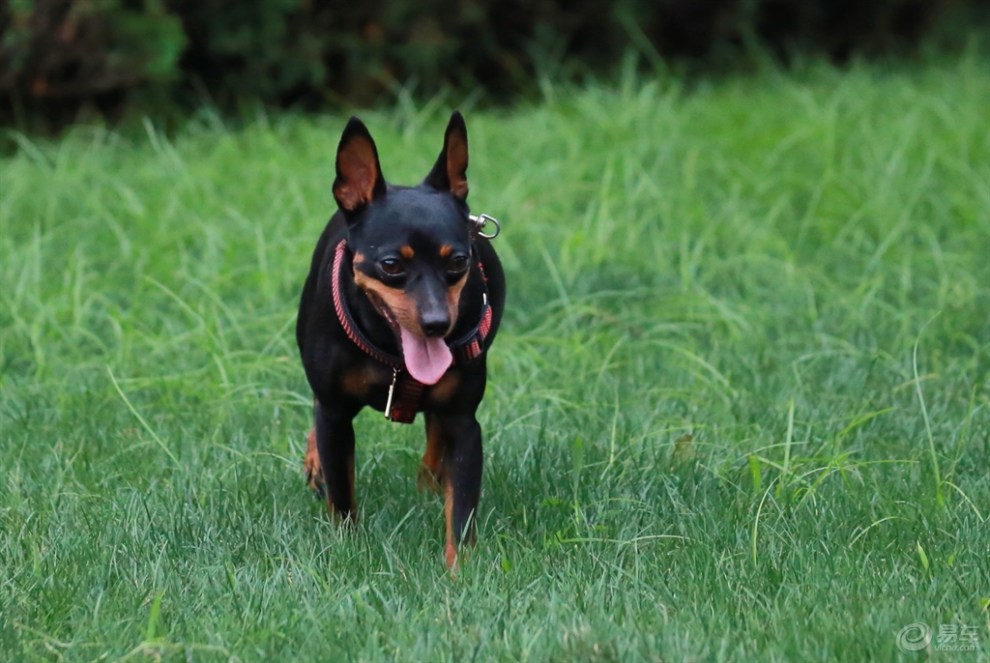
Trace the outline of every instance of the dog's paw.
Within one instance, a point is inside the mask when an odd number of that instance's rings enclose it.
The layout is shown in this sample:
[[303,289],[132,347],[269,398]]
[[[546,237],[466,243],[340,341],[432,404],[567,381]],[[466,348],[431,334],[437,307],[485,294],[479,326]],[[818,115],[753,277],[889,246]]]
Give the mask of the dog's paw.
[[325,499],[327,495],[327,489],[316,445],[316,433],[314,428],[309,433],[307,439],[307,447],[304,459],[303,466],[308,486],[318,498]]

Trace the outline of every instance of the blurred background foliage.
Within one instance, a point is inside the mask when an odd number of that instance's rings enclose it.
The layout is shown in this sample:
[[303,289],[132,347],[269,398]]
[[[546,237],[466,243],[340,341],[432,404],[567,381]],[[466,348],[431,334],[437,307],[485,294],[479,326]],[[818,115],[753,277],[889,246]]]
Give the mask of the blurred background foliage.
[[767,54],[786,64],[795,55],[822,55],[840,64],[852,57],[911,54],[924,44],[953,47],[973,25],[988,23],[985,0],[626,0],[611,3],[594,0],[346,0],[5,0],[0,3],[0,123],[56,129],[91,111],[114,120],[130,110],[159,116],[208,104],[228,113],[252,104],[308,109],[368,105],[394,99],[400,91],[425,96],[451,90],[469,92],[495,103],[514,100],[534,89],[541,78],[565,81],[606,74],[624,55],[635,52],[643,63],[705,71],[732,70]]

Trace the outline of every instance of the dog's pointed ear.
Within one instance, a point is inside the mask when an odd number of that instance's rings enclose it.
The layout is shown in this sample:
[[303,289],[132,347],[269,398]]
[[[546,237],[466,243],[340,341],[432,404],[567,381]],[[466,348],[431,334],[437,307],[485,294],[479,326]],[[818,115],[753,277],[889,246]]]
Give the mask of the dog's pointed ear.
[[346,212],[355,212],[385,193],[386,185],[382,174],[376,146],[366,126],[357,117],[352,117],[344,129],[338,147],[336,158],[336,176],[333,186],[333,195],[340,208]]
[[468,166],[468,143],[466,126],[462,115],[458,111],[454,111],[451,116],[445,133],[443,148],[435,164],[423,183],[441,191],[450,191],[453,196],[461,201],[465,200],[468,194],[468,185],[466,173]]

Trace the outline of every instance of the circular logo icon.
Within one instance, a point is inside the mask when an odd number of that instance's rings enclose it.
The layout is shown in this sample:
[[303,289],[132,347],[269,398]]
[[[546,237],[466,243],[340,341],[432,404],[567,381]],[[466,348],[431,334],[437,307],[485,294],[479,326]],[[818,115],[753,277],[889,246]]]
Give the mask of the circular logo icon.
[[926,648],[930,645],[932,638],[932,632],[930,627],[926,623],[917,622],[908,625],[904,627],[897,633],[896,640],[897,647],[903,652],[913,652],[920,651]]

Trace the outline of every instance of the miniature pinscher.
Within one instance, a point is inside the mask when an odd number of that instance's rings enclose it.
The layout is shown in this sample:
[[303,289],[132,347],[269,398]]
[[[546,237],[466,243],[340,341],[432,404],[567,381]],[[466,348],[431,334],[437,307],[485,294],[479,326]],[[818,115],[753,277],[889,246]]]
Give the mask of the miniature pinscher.
[[314,395],[314,428],[309,434],[304,466],[310,487],[326,500],[329,511],[343,519],[355,517],[354,484],[355,435],[351,420],[368,404],[392,420],[411,424],[417,412],[425,413],[426,445],[419,474],[420,486],[443,491],[446,535],[444,554],[447,567],[456,567],[459,545],[474,540],[474,524],[482,481],[482,433],[475,414],[486,388],[486,354],[495,337],[504,308],[505,284],[502,267],[489,241],[494,235],[484,229],[495,220],[486,215],[472,216],[467,205],[468,140],[463,116],[455,111],[449,121],[439,157],[421,185],[408,187],[385,183],[375,143],[365,125],[355,117],[346,125],[338,145],[333,193],[338,207],[318,241],[301,297],[296,333],[304,370]]

